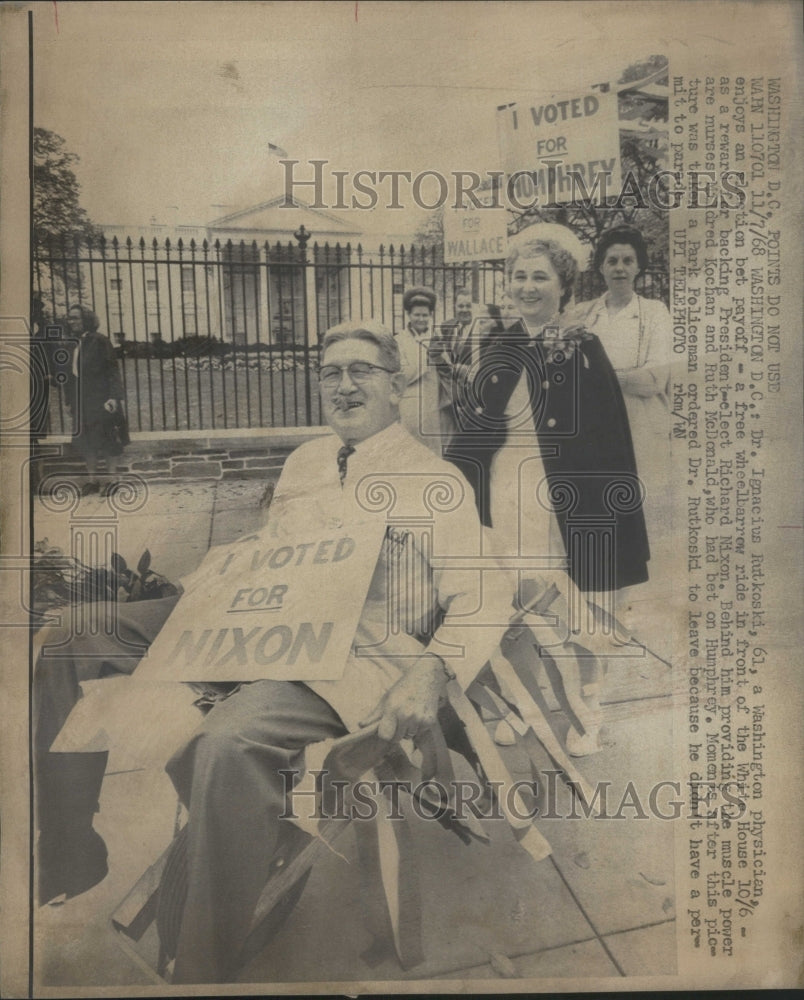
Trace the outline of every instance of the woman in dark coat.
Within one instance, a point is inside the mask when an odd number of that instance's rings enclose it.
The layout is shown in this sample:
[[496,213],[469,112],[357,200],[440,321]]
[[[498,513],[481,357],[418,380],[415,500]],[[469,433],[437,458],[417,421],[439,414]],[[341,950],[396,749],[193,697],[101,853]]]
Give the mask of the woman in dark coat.
[[456,386],[459,427],[444,456],[458,466],[472,483],[483,523],[506,536],[503,550],[547,555],[556,524],[567,556],[569,575],[581,591],[597,593],[616,590],[647,580],[649,552],[630,430],[620,385],[598,338],[581,327],[564,327],[561,314],[572,296],[582,245],[567,228],[551,224],[531,226],[513,244],[506,266],[509,293],[519,318],[486,322],[466,377]]
[[[475,321],[469,367],[457,368],[453,387],[458,428],[444,453],[472,483],[482,521],[489,529],[489,548],[519,571],[519,601],[525,601],[534,578],[553,579],[568,598],[574,637],[553,665],[561,675],[564,692],[574,715],[566,738],[569,754],[580,756],[599,751],[601,661],[587,651],[595,648],[594,635],[602,624],[604,634],[613,626],[617,590],[647,580],[648,544],[628,420],[619,383],[599,339],[581,327],[566,327],[562,313],[571,299],[580,264],[588,254],[570,229],[552,224],[531,226],[512,245],[506,265],[507,287],[516,316]],[[602,622],[589,620],[579,590],[604,610]],[[567,656],[575,642],[579,656]],[[551,656],[542,648],[540,655],[547,661]]]
[[73,446],[81,455],[87,466],[88,478],[82,489],[82,495],[100,491],[100,484],[97,475],[98,459],[105,459],[108,479],[103,488],[103,496],[108,495],[114,487],[118,460],[124,446],[130,443],[125,415],[124,392],[114,348],[108,338],[99,332],[99,321],[97,315],[85,306],[74,305],[68,311],[68,324],[71,334],[79,339],[73,358],[73,378],[71,383],[70,404],[74,422]]

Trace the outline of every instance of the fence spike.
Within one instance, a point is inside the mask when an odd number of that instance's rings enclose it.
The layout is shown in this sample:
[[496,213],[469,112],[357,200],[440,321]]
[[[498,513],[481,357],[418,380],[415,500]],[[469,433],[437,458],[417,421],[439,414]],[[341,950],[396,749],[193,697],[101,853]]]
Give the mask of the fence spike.
[[[43,286],[38,270],[54,269],[56,281],[64,270],[69,284],[59,296],[69,299],[88,303],[97,297],[99,253],[97,247],[109,244],[115,248],[115,255],[106,253],[101,281],[116,277],[128,267],[134,277],[128,295],[128,277],[117,290],[106,290],[109,309],[121,314],[121,332],[136,319],[133,336],[126,340],[134,357],[161,359],[166,364],[173,364],[167,341],[150,343],[151,334],[157,332],[161,318],[164,335],[174,328],[169,325],[172,276],[165,282],[164,275],[188,247],[194,252],[198,245],[194,239],[177,238],[178,253],[170,260],[170,241],[161,236],[148,240],[143,237],[100,237],[100,231],[85,233],[79,242],[73,233],[36,233],[37,243],[34,260],[36,280]],[[332,244],[323,240],[313,244],[316,256],[309,257],[310,263],[322,264],[322,273],[332,274],[335,262],[329,255],[356,250],[356,258],[337,263],[348,279],[356,275],[353,269],[360,268],[360,308],[375,310],[377,318],[393,324],[397,322],[399,282],[410,278],[411,255],[417,254],[416,268],[421,258],[439,260],[432,278],[426,273],[420,280],[431,283],[439,294],[439,316],[457,287],[471,283],[471,265],[448,265],[443,263],[440,246],[427,248],[413,243],[392,245],[368,246],[364,261],[362,243],[344,245],[334,240]],[[309,331],[309,344],[315,345],[318,323],[332,304],[342,316],[354,287],[350,281],[318,285],[309,290],[315,297],[314,314],[307,316],[306,302],[299,303],[297,290],[303,286],[302,273],[307,265],[295,243],[269,242],[264,243],[267,259],[259,263],[265,266],[265,279],[253,301],[254,310],[262,308],[263,294],[271,311],[266,330],[271,338],[269,356],[288,351],[296,336]],[[209,256],[210,240],[203,238],[204,259],[193,257],[193,288],[182,288],[181,300],[175,307],[182,317],[182,325],[192,315],[199,335],[231,337],[231,327],[253,306],[250,294],[243,296],[241,281],[230,282],[231,259],[221,253],[221,239],[215,239],[216,258]],[[483,296],[491,301],[500,300],[502,263],[489,261],[482,264]],[[600,276],[590,269],[579,275],[576,290],[581,303],[595,298],[602,292]],[[668,292],[668,277],[664,268],[650,267],[641,279],[654,297],[666,299]],[[130,402],[148,422],[147,408],[151,405],[150,388],[142,394],[137,384],[129,382]],[[216,401],[225,403],[224,426],[234,427],[240,416],[236,407],[228,412],[229,390],[220,389],[224,395]],[[270,420],[304,420],[301,414],[283,411],[280,415],[271,410]],[[207,304],[205,297],[216,283],[217,276],[221,278],[220,301],[215,297]],[[128,249],[128,259],[118,260],[117,253],[124,240]],[[77,281],[78,267],[86,267],[87,280]],[[140,256],[134,259],[130,249],[139,242]],[[215,427],[216,415],[200,413],[201,422],[210,417]],[[72,259],[70,247],[75,242],[80,252]],[[149,429],[158,429],[151,412]],[[406,273],[402,274],[398,254],[403,258]],[[221,275],[213,275],[222,263],[226,264]],[[214,354],[215,364],[225,353],[221,351]],[[199,288],[194,287],[199,275],[203,275]],[[94,287],[91,282],[91,268],[95,270]],[[257,240],[251,240],[253,251],[258,248]],[[388,290],[390,276],[394,279],[390,294]],[[159,259],[158,252],[167,252],[168,256]],[[49,246],[51,261],[46,255]],[[377,273],[381,265],[385,272]]]

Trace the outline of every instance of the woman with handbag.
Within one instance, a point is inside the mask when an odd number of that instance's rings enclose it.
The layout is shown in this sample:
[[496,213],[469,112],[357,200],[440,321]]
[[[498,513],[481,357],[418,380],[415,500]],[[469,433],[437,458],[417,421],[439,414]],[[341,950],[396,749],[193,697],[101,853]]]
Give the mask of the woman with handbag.
[[68,325],[71,334],[78,339],[73,357],[70,405],[74,423],[73,445],[85,461],[88,477],[81,490],[82,496],[101,491],[101,485],[97,475],[99,459],[105,459],[107,478],[102,490],[102,496],[108,496],[114,488],[118,461],[124,447],[130,443],[125,412],[124,392],[115,351],[109,339],[99,332],[99,319],[93,311],[83,305],[73,305],[68,312]]

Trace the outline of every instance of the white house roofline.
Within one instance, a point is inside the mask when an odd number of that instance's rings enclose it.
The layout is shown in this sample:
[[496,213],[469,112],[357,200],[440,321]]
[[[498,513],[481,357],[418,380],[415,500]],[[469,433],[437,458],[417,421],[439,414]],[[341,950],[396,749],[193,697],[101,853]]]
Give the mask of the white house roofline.
[[283,195],[279,195],[265,202],[247,207],[225,216],[216,219],[208,223],[208,228],[226,227],[230,228],[233,221],[261,211],[279,206],[301,209],[333,224],[338,229],[349,235],[359,235],[360,231],[346,228],[340,219],[329,213],[313,207],[297,198],[292,197],[288,199]]

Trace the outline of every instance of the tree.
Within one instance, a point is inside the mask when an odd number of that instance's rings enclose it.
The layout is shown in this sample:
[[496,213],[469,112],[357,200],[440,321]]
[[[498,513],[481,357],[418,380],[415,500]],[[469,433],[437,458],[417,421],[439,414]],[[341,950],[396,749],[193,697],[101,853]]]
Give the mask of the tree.
[[668,61],[666,56],[658,54],[654,54],[641,61],[629,65],[623,72],[618,81],[619,85],[643,80],[648,77],[658,72],[666,78],[668,67]]
[[413,238],[414,245],[423,248],[434,248],[436,252],[443,251],[444,229],[443,221],[444,215],[444,207],[439,207],[430,211],[426,220],[416,231]]
[[[82,277],[80,265],[67,259],[79,244],[96,240],[101,236],[101,230],[91,222],[86,211],[80,204],[80,185],[72,168],[79,160],[77,155],[66,150],[65,140],[54,132],[36,126],[33,137],[33,234],[35,255],[34,276],[39,292],[50,285],[59,302],[52,303],[54,311],[65,304],[70,291],[81,289]],[[57,267],[52,260],[54,256],[61,258]]]
[[72,168],[79,160],[77,155],[66,150],[64,139],[52,131],[36,127],[33,133],[33,216],[34,238],[36,243],[45,243],[54,239],[80,240],[95,239],[100,235],[100,231],[90,220],[85,210],[80,204],[80,186]]

